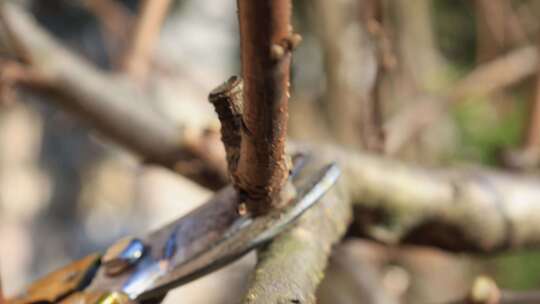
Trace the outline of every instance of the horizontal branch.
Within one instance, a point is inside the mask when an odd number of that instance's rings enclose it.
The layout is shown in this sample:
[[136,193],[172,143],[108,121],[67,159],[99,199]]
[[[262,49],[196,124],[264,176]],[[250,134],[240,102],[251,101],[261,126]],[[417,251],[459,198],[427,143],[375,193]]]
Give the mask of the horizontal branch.
[[534,75],[537,71],[538,61],[538,50],[536,46],[526,46],[515,50],[494,60],[477,67],[448,90],[447,95],[450,101],[457,101],[461,99],[469,97],[482,96],[517,83],[525,78]]
[[[10,35],[13,44],[25,57],[31,71],[48,81],[49,87],[31,85],[24,87],[40,94],[47,93],[48,99],[74,114],[104,135],[137,153],[147,162],[160,164],[179,172],[205,186],[216,189],[224,185],[227,179],[223,150],[209,147],[220,147],[218,132],[203,132],[206,130],[193,130],[185,126],[175,126],[156,113],[149,104],[150,96],[136,88],[133,83],[98,70],[87,62],[68,51],[37,25],[28,14],[12,4],[4,3],[1,8],[1,18]],[[196,136],[189,135],[200,133]]]
[[451,170],[422,168],[370,155],[352,152],[333,147],[296,144],[292,149],[296,151],[317,151],[317,155],[326,159],[337,159],[344,172],[335,188],[324,197],[321,203],[301,218],[296,227],[277,238],[262,252],[244,303],[279,303],[284,302],[313,303],[315,290],[322,277],[331,246],[341,238],[349,222],[351,205],[355,207],[355,229],[365,236],[387,244],[416,244],[434,246],[453,251],[462,251],[478,253],[493,253],[506,250],[540,246],[540,179],[509,174],[477,168]]
[[352,212],[348,197],[344,190],[344,181],[340,178],[335,186],[322,198],[320,203],[307,212],[298,222],[295,227],[278,237],[266,248],[259,252],[257,265],[243,303],[273,304],[278,303],[316,303],[315,294],[317,288],[324,275],[325,270],[332,247],[342,238],[351,220]]
[[355,219],[361,233],[382,242],[390,244],[408,243],[435,246],[448,250],[489,253],[505,250],[540,246],[540,178],[479,168],[437,169],[425,168],[373,156],[347,152],[331,148],[325,153],[332,153],[344,165],[344,179],[349,185],[347,191],[356,207]]

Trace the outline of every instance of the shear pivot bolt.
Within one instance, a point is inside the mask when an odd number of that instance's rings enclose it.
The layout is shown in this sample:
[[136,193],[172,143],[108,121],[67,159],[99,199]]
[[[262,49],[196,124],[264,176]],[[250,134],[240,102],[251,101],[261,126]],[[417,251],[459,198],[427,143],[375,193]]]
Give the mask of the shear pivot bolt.
[[139,239],[128,237],[118,241],[109,248],[104,255],[101,260],[107,274],[112,276],[117,275],[136,264],[144,254],[145,246]]

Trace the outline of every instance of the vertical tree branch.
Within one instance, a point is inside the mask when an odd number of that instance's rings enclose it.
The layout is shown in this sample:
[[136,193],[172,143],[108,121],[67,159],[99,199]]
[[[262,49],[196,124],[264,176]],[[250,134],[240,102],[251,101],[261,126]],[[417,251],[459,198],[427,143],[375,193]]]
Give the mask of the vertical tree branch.
[[[374,89],[378,71],[375,42],[369,35],[359,13],[367,11],[364,1],[351,0],[345,1],[332,1],[318,0],[313,2],[314,14],[313,26],[316,30],[322,47],[324,58],[324,67],[326,74],[326,89],[323,106],[328,125],[338,143],[353,147],[371,148],[377,144],[374,138],[374,103],[371,95]],[[349,12],[359,12],[353,15]]]
[[171,2],[170,0],[145,0],[142,4],[139,15],[136,22],[130,42],[123,58],[122,69],[126,72],[138,78],[144,78],[149,69],[151,53],[156,41],[162,24],[164,20],[169,6]]
[[244,82],[244,92],[243,125],[240,157],[237,171],[233,173],[236,185],[245,199],[246,206],[254,213],[261,213],[273,207],[281,200],[275,199],[280,192],[288,176],[285,154],[285,144],[288,114],[289,82],[291,51],[299,41],[299,35],[293,35],[290,22],[291,14],[291,0],[238,0],[238,5],[241,43],[242,71]]
[[374,152],[384,153],[385,141],[385,136],[383,126],[383,101],[380,95],[382,81],[386,73],[396,65],[396,60],[391,51],[391,42],[384,28],[383,19],[384,10],[381,0],[360,0],[360,12],[368,37],[372,40],[375,47],[377,60],[376,65],[376,75],[368,96],[370,97],[366,98],[364,111],[361,111],[362,117],[361,122],[363,122],[362,128],[364,134],[363,138],[364,146],[367,150]]

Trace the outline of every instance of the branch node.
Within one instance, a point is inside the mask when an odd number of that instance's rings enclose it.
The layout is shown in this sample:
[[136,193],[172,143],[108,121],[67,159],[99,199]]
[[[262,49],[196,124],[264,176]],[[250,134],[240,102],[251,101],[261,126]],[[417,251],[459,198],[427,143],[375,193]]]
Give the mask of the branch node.
[[271,57],[274,61],[278,61],[282,59],[285,55],[285,48],[282,46],[278,44],[273,44],[271,47]]
[[301,35],[297,33],[292,33],[290,36],[285,39],[285,41],[287,45],[287,49],[291,51],[295,50],[300,44],[301,43],[303,39]]
[[271,57],[274,61],[278,61],[282,59],[286,54],[291,52],[295,50],[299,45],[303,39],[301,35],[297,33],[291,33],[279,43],[276,44],[272,44],[271,49]]

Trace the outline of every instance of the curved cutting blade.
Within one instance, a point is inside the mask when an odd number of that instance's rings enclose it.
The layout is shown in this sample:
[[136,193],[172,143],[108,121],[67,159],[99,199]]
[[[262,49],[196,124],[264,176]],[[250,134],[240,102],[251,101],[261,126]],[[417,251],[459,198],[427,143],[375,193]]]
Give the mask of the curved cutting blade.
[[134,267],[116,276],[107,275],[104,269],[100,269],[92,283],[87,290],[100,290],[123,291],[131,298],[138,301],[162,296],[172,288],[184,284],[225,265],[273,238],[295,221],[300,215],[314,205],[317,201],[336,181],[341,172],[336,164],[330,164],[311,177],[293,179],[297,192],[296,197],[284,208],[262,216],[252,217],[248,215],[238,215],[236,192],[231,186],[222,190],[208,202],[185,216],[141,239],[147,248],[145,254]]

